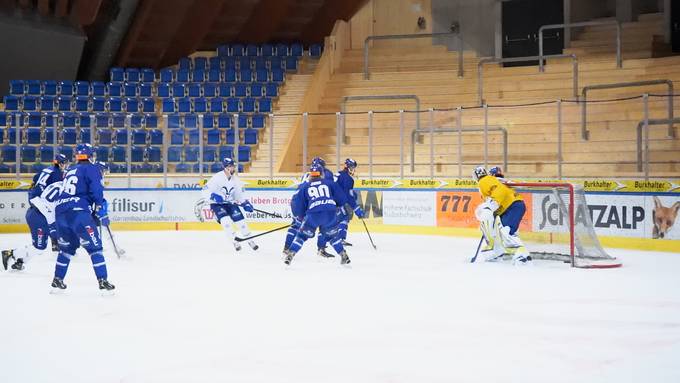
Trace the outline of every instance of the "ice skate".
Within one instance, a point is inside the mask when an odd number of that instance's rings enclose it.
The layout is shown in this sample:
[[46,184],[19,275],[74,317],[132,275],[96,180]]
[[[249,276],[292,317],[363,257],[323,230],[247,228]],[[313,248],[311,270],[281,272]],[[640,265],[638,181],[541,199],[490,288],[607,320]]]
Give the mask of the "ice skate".
[[63,290],[67,288],[68,287],[64,284],[63,279],[56,277],[54,277],[54,278],[51,285],[54,289]]
[[101,278],[102,279],[98,279],[99,289],[102,290],[114,290],[115,288],[115,286],[110,283],[107,279]]
[[248,241],[248,245],[250,246],[252,250],[258,250],[259,248],[259,247],[253,240],[249,240],[251,241]]
[[23,258],[18,258],[14,264],[11,267],[13,270],[20,271],[24,269],[24,263]]
[[322,257],[329,258],[331,258],[336,257],[332,254],[327,252],[325,248],[319,248],[318,251],[318,255]]
[[291,251],[289,250],[285,250],[284,253],[285,257],[284,262],[286,265],[290,265],[295,254]]
[[346,252],[346,251],[343,250],[340,254],[341,258],[341,265],[346,265],[351,263],[351,262]]
[[14,255],[13,254],[14,250],[3,250],[1,254],[2,258],[2,264],[5,270],[9,269],[8,268],[8,262],[10,258],[13,259],[14,259]]
[[349,246],[353,246],[352,243],[350,243],[343,239],[342,241],[342,245],[345,247]]
[[239,242],[234,242],[234,247],[237,252],[240,251],[241,251],[242,248]]
[[59,250],[58,243],[56,241],[52,241],[51,244],[52,253],[53,252],[58,252]]

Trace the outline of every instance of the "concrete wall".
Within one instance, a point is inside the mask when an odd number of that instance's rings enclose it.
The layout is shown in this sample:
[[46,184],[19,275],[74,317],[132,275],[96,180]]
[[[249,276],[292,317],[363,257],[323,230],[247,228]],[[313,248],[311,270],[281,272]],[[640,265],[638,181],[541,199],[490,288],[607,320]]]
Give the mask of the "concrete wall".
[[[433,32],[448,32],[453,22],[459,23],[461,35],[464,42],[464,50],[476,50],[480,56],[493,56],[495,52],[496,39],[495,35],[497,27],[500,27],[500,5],[497,0],[431,0],[432,6]],[[459,43],[454,39],[439,39],[434,43],[445,44],[452,50],[457,49]]]

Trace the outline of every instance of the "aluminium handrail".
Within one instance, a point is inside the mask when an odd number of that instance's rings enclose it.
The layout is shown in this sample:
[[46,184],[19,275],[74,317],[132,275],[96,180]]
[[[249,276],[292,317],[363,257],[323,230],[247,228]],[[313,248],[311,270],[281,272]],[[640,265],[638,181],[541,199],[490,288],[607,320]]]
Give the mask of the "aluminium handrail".
[[[668,120],[673,120],[674,116],[673,105],[673,91],[674,87],[672,81],[668,79],[659,79],[655,80],[651,80],[617,83],[591,85],[583,87],[580,103],[581,103],[581,135],[583,140],[589,140],[589,131],[587,128],[587,92],[590,90],[598,90],[640,86],[664,84],[668,85]],[[673,137],[673,129],[672,122],[669,122],[668,129],[668,136]]]
[[[643,169],[643,155],[642,143],[643,139],[642,130],[645,124],[645,120],[640,120],[637,126],[637,171],[642,173]],[[680,118],[675,118],[671,120],[667,119],[649,119],[647,122],[648,125],[663,125],[676,123],[680,123]],[[666,137],[669,138],[674,138],[674,135]],[[649,160],[647,157],[647,161]],[[647,147],[647,145],[644,146]]]
[[[410,99],[414,99],[416,106],[416,129],[420,129],[420,99],[417,95],[411,94],[404,94],[402,95],[376,95],[354,96],[347,96],[343,97],[341,105],[341,111],[342,115],[346,115],[346,106],[349,101],[366,100],[387,100]],[[342,130],[341,135],[342,141],[345,145],[347,142],[347,136],[345,135],[346,129],[346,121],[343,117],[342,126],[341,124]]]
[[436,32],[438,33],[416,34],[384,35],[377,35],[369,36],[365,39],[364,46],[364,79],[368,80],[370,78],[369,67],[369,45],[370,41],[377,40],[406,39],[431,37],[440,37],[452,35],[457,37],[459,43],[458,52],[458,77],[462,78],[464,74],[463,63],[463,42],[459,32]]
[[616,41],[616,52],[617,68],[622,68],[621,41],[621,22],[617,20],[608,20],[606,21],[590,21],[570,23],[544,25],[539,28],[539,68],[540,72],[544,72],[543,53],[543,31],[547,29],[569,28],[574,27],[591,26],[615,24],[617,28]]
[[[448,128],[426,129],[414,129],[411,133],[411,172],[415,172],[415,139],[416,135],[423,133],[457,132],[473,132],[496,131],[501,131],[503,135],[503,169],[507,171],[508,165],[508,132],[504,127],[498,126],[490,126],[486,127],[466,127]],[[458,140],[459,154],[459,163],[462,163],[462,142]]]
[[572,58],[573,96],[578,98],[578,60],[576,54],[557,54],[555,55],[547,55],[542,57],[538,56],[511,57],[509,58],[498,58],[490,57],[481,59],[478,63],[478,97],[479,105],[483,105],[485,102],[483,96],[483,65],[489,63],[496,63],[517,62],[539,60],[539,58],[545,59],[560,58]]

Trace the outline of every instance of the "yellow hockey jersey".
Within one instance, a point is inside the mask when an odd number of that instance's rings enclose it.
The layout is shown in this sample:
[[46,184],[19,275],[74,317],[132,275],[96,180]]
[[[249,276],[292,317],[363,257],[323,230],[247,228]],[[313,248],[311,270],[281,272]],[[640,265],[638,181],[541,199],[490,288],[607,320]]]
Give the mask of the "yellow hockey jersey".
[[502,183],[495,176],[483,176],[478,182],[480,192],[485,200],[488,196],[496,201],[500,206],[497,212],[498,215],[502,214],[514,201],[522,200],[522,197],[513,189]]

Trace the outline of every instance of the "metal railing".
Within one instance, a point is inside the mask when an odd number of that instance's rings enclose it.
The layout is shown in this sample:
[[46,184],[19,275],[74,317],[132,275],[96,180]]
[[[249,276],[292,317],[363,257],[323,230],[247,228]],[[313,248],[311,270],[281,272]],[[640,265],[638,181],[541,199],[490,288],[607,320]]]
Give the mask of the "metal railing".
[[517,62],[530,61],[542,59],[565,58],[572,58],[573,97],[578,97],[578,60],[575,54],[556,54],[558,55],[536,56],[513,57],[509,58],[484,58],[479,61],[477,66],[478,68],[478,99],[479,105],[483,105],[485,102],[483,95],[483,65],[490,63],[500,63]]
[[365,40],[364,45],[364,79],[370,79],[369,64],[369,45],[371,41],[380,40],[412,39],[417,38],[428,38],[450,36],[455,36],[458,40],[459,44],[458,49],[458,77],[462,78],[464,74],[463,63],[464,63],[463,56],[463,41],[458,32],[437,32],[439,33],[417,34],[385,35],[368,36]]
[[[673,120],[665,119],[650,119],[646,120],[647,123],[645,124],[645,120],[642,120],[638,123],[636,131],[637,135],[636,141],[637,155],[637,171],[641,172],[645,171],[645,177],[648,177],[648,168],[643,166],[644,162],[643,157],[643,150],[645,155],[644,157],[648,159],[649,153],[648,154],[649,147],[648,143],[649,137],[648,131],[645,135],[644,140],[645,141],[644,150],[643,149],[643,130],[645,126],[658,125],[664,125],[676,123],[680,123],[680,118],[674,118]],[[672,137],[666,137],[669,138],[674,138]]]
[[[429,134],[450,132],[459,133],[458,138],[458,162],[461,166],[463,162],[462,153],[462,133],[467,132],[491,132],[498,131],[502,132],[503,140],[503,168],[506,172],[508,168],[508,134],[505,128],[498,126],[472,127],[465,127],[459,126],[455,128],[415,129],[411,133],[411,172],[415,172],[415,150],[416,136],[422,134],[429,133]],[[488,140],[485,140],[485,155],[484,160],[486,164],[488,161]],[[459,166],[459,176],[462,176],[462,171]],[[431,162],[430,167],[434,166]]]
[[[416,95],[369,95],[365,96],[344,96],[341,105],[341,114],[346,115],[347,113],[346,109],[347,107],[347,103],[351,101],[368,100],[398,100],[405,99],[407,100],[412,99],[415,101],[416,109],[416,120],[417,128],[420,128],[420,116],[418,112],[420,112],[420,98]],[[343,143],[347,144],[347,137],[345,133],[345,121],[343,120],[341,132],[341,138]]]
[[543,55],[543,31],[549,29],[556,29],[587,26],[610,25],[616,25],[616,56],[617,68],[622,68],[621,41],[621,23],[617,20],[608,20],[606,21],[593,21],[579,22],[564,24],[556,24],[544,25],[539,28],[539,68],[540,72],[544,72],[544,58],[549,57]]
[[[659,79],[657,80],[638,81],[630,82],[605,84],[591,85],[583,87],[581,99],[581,135],[583,140],[589,140],[589,132],[587,128],[587,94],[589,90],[613,89],[618,88],[666,84],[668,87],[668,104],[667,108],[668,112],[668,120],[673,120],[674,111],[673,110],[673,82],[668,79]],[[673,137],[673,126],[672,122],[668,122],[668,136]]]

